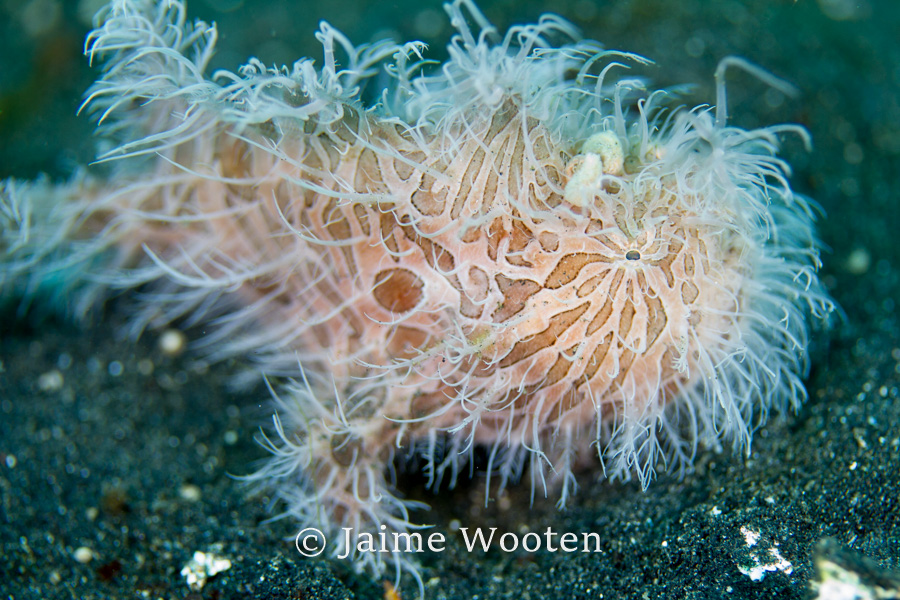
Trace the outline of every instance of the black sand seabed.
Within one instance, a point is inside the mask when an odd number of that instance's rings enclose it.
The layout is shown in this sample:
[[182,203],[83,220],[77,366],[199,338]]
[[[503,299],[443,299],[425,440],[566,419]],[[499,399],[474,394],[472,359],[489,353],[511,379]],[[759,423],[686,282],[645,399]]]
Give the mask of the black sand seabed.
[[[529,510],[529,485],[519,485],[485,508],[480,480],[433,496],[416,478],[401,484],[407,494],[428,500],[435,508],[421,517],[448,535],[447,551],[423,558],[427,598],[809,598],[816,544],[823,539],[893,570],[900,566],[900,327],[897,314],[900,214],[900,7],[895,1],[700,2],[494,2],[484,8],[497,25],[534,20],[544,9],[559,12],[608,46],[635,51],[658,60],[649,72],[658,86],[698,82],[688,105],[713,99],[712,74],[719,57],[740,54],[799,85],[801,97],[784,99],[738,73],[729,78],[730,107],[738,126],[797,121],[812,131],[816,149],[808,155],[799,143],[788,142],[785,153],[795,167],[794,188],[815,198],[828,214],[819,231],[832,252],[825,255],[824,279],[847,316],[828,336],[819,335],[808,385],[810,400],[799,414],[774,419],[756,435],[751,458],[701,451],[694,473],[678,481],[662,475],[644,492],[635,484],[596,482],[586,473],[576,499],[564,513],[542,498]],[[156,333],[135,342],[118,335],[127,301],[122,300],[82,329],[58,317],[19,316],[13,306],[0,316],[0,598],[382,598],[385,589],[338,561],[302,558],[288,539],[294,524],[268,523],[265,499],[249,499],[233,476],[248,473],[265,454],[252,439],[268,413],[265,388],[233,394],[225,384],[237,365],[197,366],[189,355],[172,358],[158,350]],[[22,7],[6,2],[0,11],[0,176],[33,177],[39,170],[63,178],[73,164],[91,159],[90,123],[73,117],[79,94],[93,76],[78,56],[85,27],[76,21],[76,4],[60,4],[60,17],[47,31],[30,36],[22,33]],[[427,37],[438,56],[449,32],[436,5],[277,2],[195,1],[191,14],[219,21],[222,51],[217,65],[233,68],[252,53],[269,63],[317,53],[312,34],[319,19],[327,18],[357,41],[395,30],[402,39]],[[449,525],[454,518],[464,526],[499,527],[501,531],[599,532],[602,541],[600,554],[467,552]],[[196,550],[228,557],[233,564],[193,596],[180,572]],[[792,566],[755,581],[740,570],[773,561],[772,547]],[[759,533],[758,545],[749,547],[743,530]],[[414,586],[402,587],[403,599],[415,597]]]

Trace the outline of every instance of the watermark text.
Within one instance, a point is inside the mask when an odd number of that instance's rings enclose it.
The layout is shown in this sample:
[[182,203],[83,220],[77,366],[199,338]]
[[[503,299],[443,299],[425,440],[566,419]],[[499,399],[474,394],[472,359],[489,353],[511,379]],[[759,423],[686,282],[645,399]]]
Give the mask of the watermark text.
[[[595,532],[558,532],[549,527],[542,532],[500,532],[497,527],[459,527],[458,533],[462,546],[469,552],[525,552],[601,553],[601,536]],[[407,553],[411,554],[427,552],[438,553],[444,552],[447,547],[447,536],[438,530],[430,533],[414,532],[391,532],[382,524],[379,532],[358,531],[350,527],[341,528],[339,533],[333,541],[336,545],[333,555],[342,559],[368,553]],[[313,528],[306,528],[299,533],[295,540],[295,546],[302,555],[309,557],[317,556],[324,551],[329,542],[320,530]]]

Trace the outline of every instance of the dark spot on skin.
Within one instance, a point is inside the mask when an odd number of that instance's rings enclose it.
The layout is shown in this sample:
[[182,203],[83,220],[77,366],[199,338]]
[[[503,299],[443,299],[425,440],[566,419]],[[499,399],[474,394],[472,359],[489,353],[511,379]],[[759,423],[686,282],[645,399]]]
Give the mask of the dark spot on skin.
[[414,273],[406,269],[398,268],[379,272],[375,278],[375,286],[372,293],[378,303],[387,310],[397,313],[402,313],[410,310],[418,304],[422,297],[423,293],[422,289],[424,284]]

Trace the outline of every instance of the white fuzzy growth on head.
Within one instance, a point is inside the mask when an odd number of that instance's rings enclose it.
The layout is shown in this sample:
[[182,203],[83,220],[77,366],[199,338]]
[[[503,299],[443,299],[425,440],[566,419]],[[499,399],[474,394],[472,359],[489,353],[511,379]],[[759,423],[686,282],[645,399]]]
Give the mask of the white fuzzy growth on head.
[[[303,58],[290,69],[266,69],[255,60],[236,73],[203,74],[217,37],[213,26],[187,23],[182,3],[114,0],[87,42],[87,53],[105,69],[85,102],[115,146],[102,155],[122,165],[106,190],[82,188],[91,199],[81,212],[83,227],[133,262],[112,283],[125,288],[150,283],[156,295],[134,319],[136,330],[185,317],[209,322],[212,332],[201,343],[213,358],[250,354],[268,373],[296,375],[299,356],[306,382],[281,392],[270,464],[256,475],[302,523],[375,529],[384,522],[398,532],[410,527],[409,504],[399,499],[388,478],[399,447],[419,454],[435,486],[444,478],[453,483],[477,444],[489,447],[489,469],[504,485],[528,467],[535,489],[559,486],[561,505],[575,489],[573,471],[598,455],[606,476],[650,481],[658,465],[689,469],[697,445],[727,442],[742,450],[771,407],[782,410],[802,403],[809,320],[823,320],[832,307],[815,275],[819,263],[810,204],[790,191],[787,165],[776,156],[782,126],[750,131],[730,127],[705,109],[664,113],[661,91],[638,98],[641,80],[611,80],[613,70],[645,59],[577,40],[573,26],[552,15],[499,36],[470,1],[458,0],[446,6],[457,32],[441,68],[428,68],[419,43],[355,46],[325,23],[317,34],[326,52],[322,68]],[[383,68],[394,78],[378,106],[363,106],[358,89]],[[383,569],[380,554],[358,556],[363,567]],[[6,212],[19,215],[18,201],[4,191]]]

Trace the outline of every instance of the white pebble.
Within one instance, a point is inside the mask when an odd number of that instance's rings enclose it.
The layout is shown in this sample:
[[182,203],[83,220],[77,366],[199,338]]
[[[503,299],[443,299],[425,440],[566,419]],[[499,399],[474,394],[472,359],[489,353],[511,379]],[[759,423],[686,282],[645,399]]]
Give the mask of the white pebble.
[[82,564],[86,564],[90,562],[94,558],[94,554],[92,550],[87,547],[83,546],[78,548],[74,551],[73,555],[76,561]]
[[168,329],[160,336],[158,344],[161,351],[165,354],[171,356],[176,356],[182,353],[186,345],[186,337],[181,331],[174,329]]
[[186,484],[180,487],[180,497],[185,500],[192,502],[198,501],[202,496],[201,490],[197,485],[191,484]]
[[64,380],[62,373],[58,369],[54,369],[39,376],[37,384],[40,390],[46,392],[52,392],[60,390],[63,386]]

